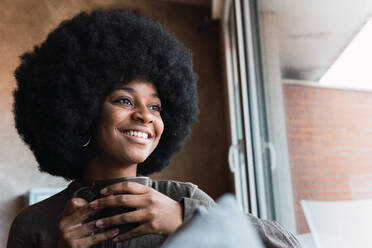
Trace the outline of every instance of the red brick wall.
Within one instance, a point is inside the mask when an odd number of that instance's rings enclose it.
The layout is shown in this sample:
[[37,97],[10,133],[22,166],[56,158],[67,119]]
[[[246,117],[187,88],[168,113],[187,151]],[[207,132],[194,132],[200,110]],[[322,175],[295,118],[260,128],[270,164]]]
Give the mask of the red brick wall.
[[372,93],[368,92],[348,90],[312,87],[308,86],[291,84],[283,84],[290,162],[291,166],[297,226],[297,232],[302,233],[309,232],[299,201],[303,199],[324,200],[344,200],[372,198]]

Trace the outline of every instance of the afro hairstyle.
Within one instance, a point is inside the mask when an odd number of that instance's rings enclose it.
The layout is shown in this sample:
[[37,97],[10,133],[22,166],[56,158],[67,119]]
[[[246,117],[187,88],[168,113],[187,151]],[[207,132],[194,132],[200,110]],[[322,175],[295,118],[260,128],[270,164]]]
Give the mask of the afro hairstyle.
[[199,112],[197,99],[196,76],[192,68],[191,53],[159,24],[133,10],[96,10],[90,13],[82,12],[71,19],[63,21],[57,28],[51,31],[43,43],[21,56],[21,62],[14,72],[18,87],[13,91],[14,99],[13,109],[16,129],[33,153],[39,165],[40,171],[65,178],[69,180],[82,178],[84,164],[93,156],[93,150],[83,146],[91,136],[92,130],[99,117],[103,100],[117,86],[135,79],[145,79],[154,83],[159,93],[162,104],[161,116],[164,123],[164,131],[157,147],[144,162],[138,165],[137,174],[148,175],[161,170],[169,164],[171,157],[182,149],[184,141],[191,132],[190,125],[196,121]]

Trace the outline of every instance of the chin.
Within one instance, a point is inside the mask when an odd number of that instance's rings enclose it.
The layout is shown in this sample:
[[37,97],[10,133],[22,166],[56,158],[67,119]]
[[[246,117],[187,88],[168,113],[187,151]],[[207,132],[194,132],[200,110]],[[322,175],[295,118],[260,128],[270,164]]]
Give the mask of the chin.
[[131,163],[139,164],[140,163],[144,162],[146,159],[147,158],[134,158],[136,159],[132,159]]
[[115,151],[110,153],[117,159],[115,160],[117,160],[124,164],[136,164],[144,162],[152,152],[154,150],[149,147],[137,147],[133,146],[127,147],[129,146],[125,147],[122,147],[122,149],[115,150]]
[[149,154],[136,154],[132,153],[130,156],[126,156],[124,159],[124,161],[129,162],[134,164],[134,163],[136,164],[144,162],[147,158]]

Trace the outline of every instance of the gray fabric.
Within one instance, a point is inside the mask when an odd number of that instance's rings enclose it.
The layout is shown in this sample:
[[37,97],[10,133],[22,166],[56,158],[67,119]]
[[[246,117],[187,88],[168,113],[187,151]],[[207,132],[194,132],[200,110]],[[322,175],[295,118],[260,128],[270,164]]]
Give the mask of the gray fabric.
[[195,216],[187,223],[182,226],[178,231],[168,238],[162,247],[165,248],[177,248],[181,247],[186,248],[197,248],[201,247],[206,248],[226,248],[230,247],[239,248],[247,247],[262,248],[264,247],[259,237],[257,232],[242,212],[238,208],[234,197],[228,194],[223,196],[218,202],[217,206],[213,208],[209,211],[202,207],[199,207]]
[[166,240],[162,247],[165,248],[197,248],[201,247],[206,248],[259,248],[263,247],[274,248],[299,248],[301,246],[294,236],[288,232],[277,223],[258,219],[252,215],[244,215],[238,208],[235,199],[232,195],[226,194],[217,201],[217,206],[209,210],[199,206],[197,212],[193,218],[186,223],[176,232]]
[[297,248],[303,247],[301,245],[294,235],[289,232],[282,227],[278,222],[259,219],[249,214],[247,218],[257,231],[263,242],[265,248],[288,248],[290,247]]
[[[57,247],[58,229],[58,225],[59,217],[66,203],[73,195],[79,189],[84,186],[79,181],[74,181],[63,191],[43,201],[24,209],[15,219],[10,230],[7,248],[14,248],[29,247],[46,248]],[[179,182],[170,180],[158,181],[151,180],[151,187],[175,200],[182,203],[184,215],[183,219],[190,219],[193,212],[197,206],[202,205],[209,208],[215,204],[212,198],[202,191],[195,185],[191,183]],[[163,235],[155,235],[151,234],[136,238],[121,244],[115,244],[111,241],[103,242],[98,247],[153,247],[160,247],[166,237]]]

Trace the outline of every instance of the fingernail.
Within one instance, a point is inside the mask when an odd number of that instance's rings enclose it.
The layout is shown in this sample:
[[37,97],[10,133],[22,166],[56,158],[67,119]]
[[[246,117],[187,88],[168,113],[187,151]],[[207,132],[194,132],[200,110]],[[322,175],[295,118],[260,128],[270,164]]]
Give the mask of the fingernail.
[[98,201],[96,200],[90,203],[89,204],[90,207],[94,209],[98,209]]
[[96,222],[96,226],[100,228],[103,228],[104,226],[104,221],[103,220],[99,220]]
[[[113,236],[117,235],[119,233],[119,229],[117,228],[113,229],[112,228],[111,232]],[[118,241],[118,238],[114,238],[117,239]],[[117,241],[116,240],[116,242],[117,242]]]
[[100,193],[103,195],[107,193],[107,188],[103,188],[105,189],[100,190]]

